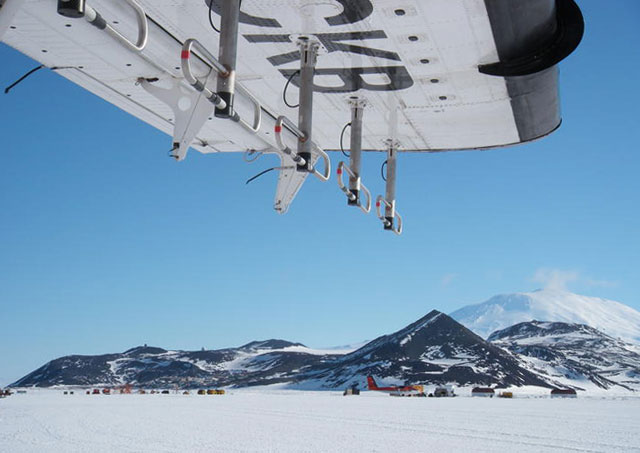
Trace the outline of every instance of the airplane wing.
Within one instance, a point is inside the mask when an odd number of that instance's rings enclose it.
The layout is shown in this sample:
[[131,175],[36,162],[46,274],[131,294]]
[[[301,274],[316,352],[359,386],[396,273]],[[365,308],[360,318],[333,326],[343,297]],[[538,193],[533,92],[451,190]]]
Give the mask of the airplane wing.
[[[582,15],[573,0],[269,0],[242,0],[238,31],[235,109],[241,121],[226,121],[216,117],[216,87],[221,69],[207,56],[220,54],[220,36],[212,27],[219,28],[224,0],[163,1],[145,0],[0,0],[0,39],[68,79],[172,137],[172,156],[182,161],[190,147],[202,153],[235,152],[278,152],[282,160],[275,204],[276,211],[285,213],[308,174],[295,170],[295,163],[282,153],[275,137],[280,117],[297,118],[298,112],[287,105],[296,101],[301,86],[299,37],[312,37],[318,45],[313,101],[313,163],[322,157],[322,152],[339,150],[340,131],[350,120],[349,100],[355,96],[366,102],[362,124],[362,151],[388,151],[390,142],[396,143],[398,152],[435,152],[500,147],[531,141],[553,132],[560,124],[557,64],[577,46],[583,34]],[[285,142],[296,142],[295,127],[284,126],[281,133]]]

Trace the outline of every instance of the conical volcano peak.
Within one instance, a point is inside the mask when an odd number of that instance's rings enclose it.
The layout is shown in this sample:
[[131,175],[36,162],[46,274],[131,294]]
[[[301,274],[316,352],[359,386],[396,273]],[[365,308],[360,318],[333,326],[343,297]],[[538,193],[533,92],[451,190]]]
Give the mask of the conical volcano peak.
[[584,324],[604,332],[610,336],[640,343],[640,312],[622,303],[606,299],[575,294],[565,290],[555,288],[538,290],[530,292],[497,295],[482,303],[464,307],[451,313],[452,317],[486,339],[493,332],[524,322],[536,321]]

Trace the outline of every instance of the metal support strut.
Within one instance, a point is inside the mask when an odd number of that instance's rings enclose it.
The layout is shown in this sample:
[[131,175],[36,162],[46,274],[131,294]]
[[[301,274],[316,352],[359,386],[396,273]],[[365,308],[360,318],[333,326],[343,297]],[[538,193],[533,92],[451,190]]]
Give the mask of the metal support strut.
[[291,158],[297,167],[306,167],[308,172],[312,174],[322,181],[326,181],[330,178],[331,166],[330,159],[326,153],[321,149],[315,143],[311,142],[312,148],[324,162],[324,172],[319,172],[315,167],[313,163],[313,156],[306,159],[291,150],[291,148],[284,144],[282,137],[283,127],[286,127],[299,140],[306,138],[301,130],[285,116],[279,116],[276,122],[274,130],[274,136],[278,147],[278,151]]
[[108,34],[130,50],[134,52],[142,52],[146,46],[148,38],[148,22],[144,9],[134,0],[124,0],[134,11],[138,25],[138,36],[136,42],[134,42],[120,33],[97,11],[83,0],[58,0],[57,12],[61,15],[70,18],[80,18],[84,17],[87,22]]
[[297,170],[303,172],[308,172],[312,170],[310,168],[312,144],[312,117],[315,67],[319,45],[316,41],[312,41],[305,37],[300,37],[298,43],[300,47],[301,59],[300,77],[299,98],[298,127],[304,136],[298,138],[298,148],[297,153],[301,158],[305,160],[306,164],[298,163]]
[[220,39],[219,44],[219,56],[218,60],[225,69],[225,71],[218,74],[216,93],[225,101],[226,106],[222,107],[216,107],[215,116],[222,118],[229,118],[234,116],[233,104],[235,91],[236,67],[239,23],[240,7],[241,0],[227,0],[222,2],[221,13]]
[[[376,208],[378,217],[382,222],[385,230],[389,230],[399,235],[402,233],[402,218],[395,208],[396,200],[395,201],[396,180],[397,144],[392,141],[389,144],[387,160],[386,192],[384,197],[381,195],[377,197],[376,204]],[[384,214],[380,211],[383,204],[384,206]]]
[[[340,162],[337,172],[338,174],[338,185],[348,198],[348,205],[353,206],[358,206],[363,212],[368,213],[371,207],[371,195],[368,189],[362,184],[360,175],[361,169],[362,137],[362,129],[363,113],[365,104],[364,100],[354,97],[349,100],[351,107],[351,127],[350,150],[350,163],[348,169],[343,162]],[[349,174],[349,188],[345,187],[342,178],[343,171]],[[367,200],[364,206],[361,199],[361,192],[365,193]]]
[[[193,38],[185,41],[182,48],[181,57],[181,65],[183,74],[186,81],[196,90],[204,93],[205,97],[219,109],[226,109],[228,105],[219,94],[212,91],[206,87],[206,83],[199,80],[195,77],[192,71],[190,61],[191,55],[193,50],[197,51],[204,60],[219,76],[226,73],[225,67],[199,42]],[[246,89],[240,85],[233,87],[239,94],[248,99],[254,108],[254,117],[252,125],[248,123],[234,111],[232,115],[228,118],[235,122],[238,122],[251,133],[257,133],[261,127],[262,121],[262,110],[260,102]]]
[[358,205],[360,201],[360,175],[361,163],[362,141],[362,123],[364,106],[362,102],[354,99],[351,108],[351,124],[350,147],[350,168],[355,175],[349,177],[349,191],[356,196],[354,200],[349,199],[349,205]]

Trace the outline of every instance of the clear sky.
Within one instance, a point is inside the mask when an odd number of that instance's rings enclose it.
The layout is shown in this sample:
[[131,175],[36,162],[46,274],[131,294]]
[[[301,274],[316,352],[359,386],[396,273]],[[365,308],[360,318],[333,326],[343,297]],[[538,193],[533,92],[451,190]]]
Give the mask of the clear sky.
[[[399,156],[398,208],[407,222],[402,238],[383,231],[375,217],[347,207],[334,179],[327,184],[309,180],[286,216],[278,216],[272,209],[276,174],[266,175],[247,187],[243,182],[271,162],[247,165],[240,155],[205,156],[193,151],[179,164],[167,157],[170,138],[49,71],[40,71],[0,100],[0,385],[9,383],[55,357],[74,353],[89,354],[121,351],[143,343],[169,348],[191,349],[236,346],[255,339],[283,338],[318,347],[357,342],[399,329],[435,308],[447,312],[501,293],[534,290],[551,280],[564,282],[574,292],[614,299],[640,310],[640,154],[638,144],[640,109],[640,3],[635,0],[580,0],[588,29],[581,47],[561,65],[561,91],[564,123],[559,131],[539,142],[498,151]],[[0,43],[0,82],[6,86],[37,63]],[[385,188],[378,171],[384,154],[365,155],[364,176],[375,194]]]

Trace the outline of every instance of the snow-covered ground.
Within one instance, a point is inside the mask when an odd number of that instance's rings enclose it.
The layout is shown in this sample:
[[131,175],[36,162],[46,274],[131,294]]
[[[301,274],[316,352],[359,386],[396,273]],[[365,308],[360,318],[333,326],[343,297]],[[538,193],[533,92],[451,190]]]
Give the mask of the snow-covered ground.
[[458,397],[442,399],[428,398],[395,398],[366,391],[360,396],[345,397],[333,392],[266,391],[233,391],[225,396],[171,395],[136,395],[88,396],[82,393],[64,396],[61,391],[34,391],[0,400],[0,452],[213,452],[266,451],[283,452],[322,451],[391,451],[395,452],[500,451],[640,451],[640,398],[582,397],[575,399],[556,399],[519,395],[512,399]]

